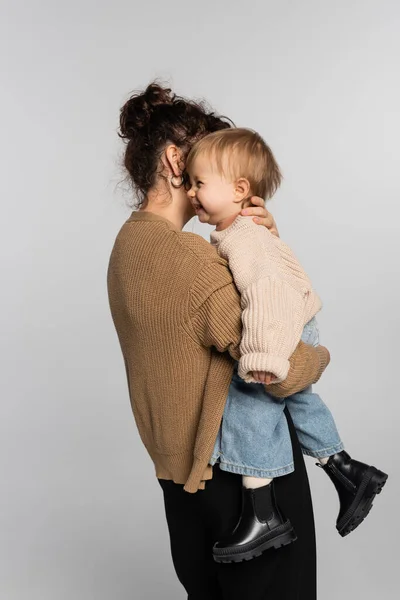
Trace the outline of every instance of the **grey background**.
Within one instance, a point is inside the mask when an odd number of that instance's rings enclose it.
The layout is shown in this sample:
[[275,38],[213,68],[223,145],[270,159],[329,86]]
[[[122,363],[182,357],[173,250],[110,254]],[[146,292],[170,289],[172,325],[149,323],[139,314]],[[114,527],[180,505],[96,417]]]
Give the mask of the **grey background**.
[[[256,128],[272,146],[284,172],[285,182],[271,205],[284,239],[294,247],[325,303],[320,319],[322,338],[332,352],[332,363],[318,388],[334,412],[349,453],[386,469],[392,477],[365,525],[344,540],[337,535],[334,525],[338,507],[336,495],[324,474],[308,459],[317,523],[320,598],[326,600],[362,598],[391,600],[398,597],[398,553],[399,303],[399,108],[400,4],[395,1],[339,0],[224,2],[151,2],[88,0],[20,2],[0,1],[1,121],[1,260],[0,597],[5,600],[177,599],[186,597],[173,572],[160,492],[150,462],[139,440],[131,413],[120,350],[108,310],[105,281],[107,261],[117,231],[130,212],[125,206],[130,195],[121,187],[120,144],[116,135],[119,107],[132,89],[144,87],[155,75],[169,80],[178,93],[205,98],[240,125]],[[210,228],[191,222],[187,228],[208,237]]]

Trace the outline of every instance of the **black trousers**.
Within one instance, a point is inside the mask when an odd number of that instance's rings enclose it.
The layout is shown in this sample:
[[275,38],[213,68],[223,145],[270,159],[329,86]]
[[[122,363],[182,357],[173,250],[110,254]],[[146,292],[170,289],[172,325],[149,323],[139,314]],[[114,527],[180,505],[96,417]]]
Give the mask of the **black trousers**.
[[214,467],[213,479],[206,484],[206,490],[191,494],[183,491],[183,486],[164,480],[159,480],[164,494],[165,509],[170,536],[172,557],[177,576],[187,592],[189,600],[316,600],[316,550],[313,511],[308,479],[301,449],[289,413],[285,410],[292,438],[295,467],[295,472],[275,479],[275,487],[278,503],[294,527],[298,538],[296,542],[279,549],[270,549],[257,558],[239,563],[219,564],[214,561],[212,555],[213,544],[236,525],[241,509],[241,476],[221,471],[218,466]]

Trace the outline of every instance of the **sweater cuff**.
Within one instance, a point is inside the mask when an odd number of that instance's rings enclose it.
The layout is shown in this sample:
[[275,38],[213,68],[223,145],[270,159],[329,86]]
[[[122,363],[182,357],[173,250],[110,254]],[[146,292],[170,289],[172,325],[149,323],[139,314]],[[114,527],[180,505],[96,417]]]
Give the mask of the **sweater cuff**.
[[330,354],[327,348],[323,346],[320,345],[315,347],[315,349],[317,352],[320,362],[320,366],[317,373],[314,383],[317,383],[321,377],[327,366],[329,365],[330,361]]
[[238,375],[244,380],[249,383],[257,381],[252,376],[252,372],[257,371],[272,373],[276,378],[275,384],[276,383],[286,380],[290,366],[289,360],[276,355],[274,355],[267,353],[250,353],[242,356],[239,361],[238,370]]
[[208,460],[201,459],[195,458],[193,462],[191,471],[187,480],[184,486],[184,491],[191,493],[195,493],[200,489],[204,489],[205,485],[205,481],[211,480],[213,472],[212,466],[208,464]]

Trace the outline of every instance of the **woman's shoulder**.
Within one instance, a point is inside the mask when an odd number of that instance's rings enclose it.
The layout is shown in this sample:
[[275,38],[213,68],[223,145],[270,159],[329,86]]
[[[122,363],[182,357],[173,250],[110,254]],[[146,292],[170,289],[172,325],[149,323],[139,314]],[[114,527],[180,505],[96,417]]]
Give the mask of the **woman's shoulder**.
[[215,247],[211,245],[208,241],[201,236],[195,233],[182,231],[177,233],[178,240],[184,249],[198,257],[200,261],[211,262],[220,261],[221,259]]

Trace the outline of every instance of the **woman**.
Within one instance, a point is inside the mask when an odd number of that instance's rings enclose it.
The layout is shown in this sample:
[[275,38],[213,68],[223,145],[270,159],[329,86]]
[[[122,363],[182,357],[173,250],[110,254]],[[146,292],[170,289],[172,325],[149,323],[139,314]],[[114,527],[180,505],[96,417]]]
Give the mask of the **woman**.
[[[315,545],[313,515],[307,477],[298,441],[287,412],[287,434],[292,438],[295,472],[277,480],[276,491],[279,503],[296,530],[298,539],[295,543],[248,562],[232,564],[215,564],[212,558],[212,545],[233,527],[240,513],[241,479],[210,464],[230,386],[241,337],[240,299],[226,262],[218,256],[214,248],[200,236],[181,230],[194,214],[185,189],[185,159],[192,144],[204,135],[230,125],[204,107],[175,96],[168,90],[152,83],[142,94],[134,95],[121,109],[120,134],[126,140],[125,165],[139,201],[138,211],[133,212],[118,234],[110,260],[108,278],[110,306],[125,362],[132,408],[141,438],[153,462],[163,492],[173,560],[177,575],[191,600],[280,599],[313,600],[316,596]],[[300,343],[292,357],[289,375],[284,383],[265,386],[276,397],[284,397],[303,389],[318,379],[329,361],[329,354],[323,347],[313,348]],[[250,214],[262,216],[261,223],[273,230],[276,225],[257,199],[258,206],[250,209]]]

